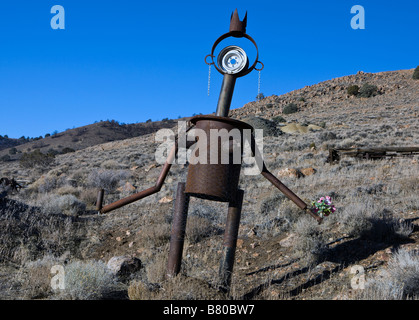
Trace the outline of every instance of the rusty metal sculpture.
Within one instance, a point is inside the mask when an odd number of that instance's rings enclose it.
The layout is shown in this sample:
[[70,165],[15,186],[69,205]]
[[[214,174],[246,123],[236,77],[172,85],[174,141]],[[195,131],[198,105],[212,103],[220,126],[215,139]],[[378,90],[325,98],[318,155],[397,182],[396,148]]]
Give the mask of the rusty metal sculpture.
[[[211,161],[211,143],[208,142],[207,162],[190,161],[186,183],[182,182],[178,183],[172,226],[167,271],[167,276],[172,277],[180,272],[189,201],[191,196],[203,199],[224,202],[228,202],[228,212],[223,245],[224,245],[223,256],[220,266],[219,273],[221,282],[220,289],[228,293],[230,287],[232,274],[244,192],[238,187],[241,167],[241,160],[239,163],[232,161],[233,155],[230,147],[229,163],[222,162],[220,152],[216,155],[218,162]],[[224,77],[215,115],[201,115],[192,117],[190,121],[193,125],[186,130],[186,133],[193,128],[200,129],[209,135],[209,131],[214,129],[225,132],[240,131],[241,141],[237,141],[241,149],[239,154],[243,155],[243,130],[252,130],[251,141],[251,150],[253,154],[260,156],[253,133],[253,127],[246,123],[228,117],[231,102],[236,79],[245,75],[256,69],[256,65],[260,63],[263,69],[263,65],[258,59],[258,49],[255,41],[246,33],[247,13],[243,21],[240,21],[237,10],[231,16],[229,32],[218,38],[213,45],[211,53],[205,57],[205,62],[214,66]],[[175,138],[175,145],[169,154],[155,185],[147,189],[102,207],[103,195],[103,189],[99,192],[97,204],[97,208],[100,213],[106,213],[153,194],[159,192],[175,158],[179,148],[178,137]],[[218,66],[213,62],[215,49],[221,41],[229,37],[244,38],[252,42],[256,49],[256,59],[250,67],[244,50],[236,46],[230,46],[223,49],[218,56]],[[300,208],[306,211],[320,223],[322,219],[311,210],[307,204],[289,189],[268,170],[262,160],[261,174]],[[212,62],[206,61],[210,57]]]

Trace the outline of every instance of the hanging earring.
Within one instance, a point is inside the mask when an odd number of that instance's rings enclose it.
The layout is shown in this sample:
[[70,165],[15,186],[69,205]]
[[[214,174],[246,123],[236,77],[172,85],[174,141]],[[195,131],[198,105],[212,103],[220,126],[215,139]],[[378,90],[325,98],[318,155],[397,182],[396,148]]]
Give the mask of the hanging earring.
[[261,84],[261,72],[264,67],[264,64],[262,62],[258,61],[257,62],[261,64],[261,67],[259,69],[255,67],[254,69],[257,71],[258,71],[258,89],[257,94],[256,98],[257,96],[257,101],[260,101],[261,99],[261,94],[260,90]]
[[206,64],[209,65],[208,80],[207,94],[209,97],[210,93],[210,89],[211,73],[211,65],[215,63],[213,62],[207,62],[207,58],[210,57],[213,59],[215,57],[210,54],[206,56],[205,59],[204,58]]
[[208,80],[208,85],[207,94],[209,97],[210,93],[210,88],[211,72],[211,64],[209,64]]

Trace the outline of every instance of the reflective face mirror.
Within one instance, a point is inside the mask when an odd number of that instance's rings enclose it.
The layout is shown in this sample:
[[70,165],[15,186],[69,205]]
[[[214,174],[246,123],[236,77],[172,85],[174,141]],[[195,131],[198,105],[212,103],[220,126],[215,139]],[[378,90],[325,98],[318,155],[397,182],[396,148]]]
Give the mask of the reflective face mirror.
[[243,69],[248,67],[248,59],[246,54],[244,50],[237,46],[228,46],[219,53],[217,61],[219,68],[223,71],[228,74],[236,74],[242,71]]

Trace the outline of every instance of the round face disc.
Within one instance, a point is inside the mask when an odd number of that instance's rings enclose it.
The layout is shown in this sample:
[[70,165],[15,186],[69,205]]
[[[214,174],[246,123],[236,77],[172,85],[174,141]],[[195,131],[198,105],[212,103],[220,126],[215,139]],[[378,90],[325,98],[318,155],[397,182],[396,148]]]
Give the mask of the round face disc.
[[236,74],[243,70],[246,66],[248,62],[246,53],[242,48],[235,46],[228,46],[221,51],[218,57],[218,64],[220,68],[224,71],[229,74]]

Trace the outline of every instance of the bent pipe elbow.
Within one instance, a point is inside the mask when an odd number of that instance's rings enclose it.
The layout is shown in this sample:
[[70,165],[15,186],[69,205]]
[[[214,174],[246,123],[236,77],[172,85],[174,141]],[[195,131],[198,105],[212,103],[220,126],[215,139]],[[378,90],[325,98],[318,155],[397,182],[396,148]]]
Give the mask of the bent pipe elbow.
[[316,219],[319,224],[321,223],[323,219],[319,216],[312,212],[312,211],[305,202],[301,199],[278,179],[270,172],[269,172],[264,163],[263,168],[262,175],[269,181],[290,200],[294,202],[299,208],[303,210],[309,214],[315,219]]
[[[178,149],[178,137],[176,137],[174,146],[170,152],[166,161],[157,180],[155,185],[152,187],[124,198],[105,206],[101,208],[100,213],[107,213],[114,210],[131,203],[151,195],[160,191],[169,171],[170,171],[173,161],[177,155]],[[191,126],[186,129],[185,133],[192,129],[195,126]]]
[[100,211],[100,213],[107,213],[114,210],[131,203],[158,192],[161,188],[161,186],[154,186],[152,187],[147,189],[119,200],[103,207]]
[[100,210],[100,213],[107,213],[114,210],[131,203],[151,195],[160,191],[167,175],[171,167],[171,163],[166,162],[156,182],[155,186],[152,187],[124,198],[105,206]]

